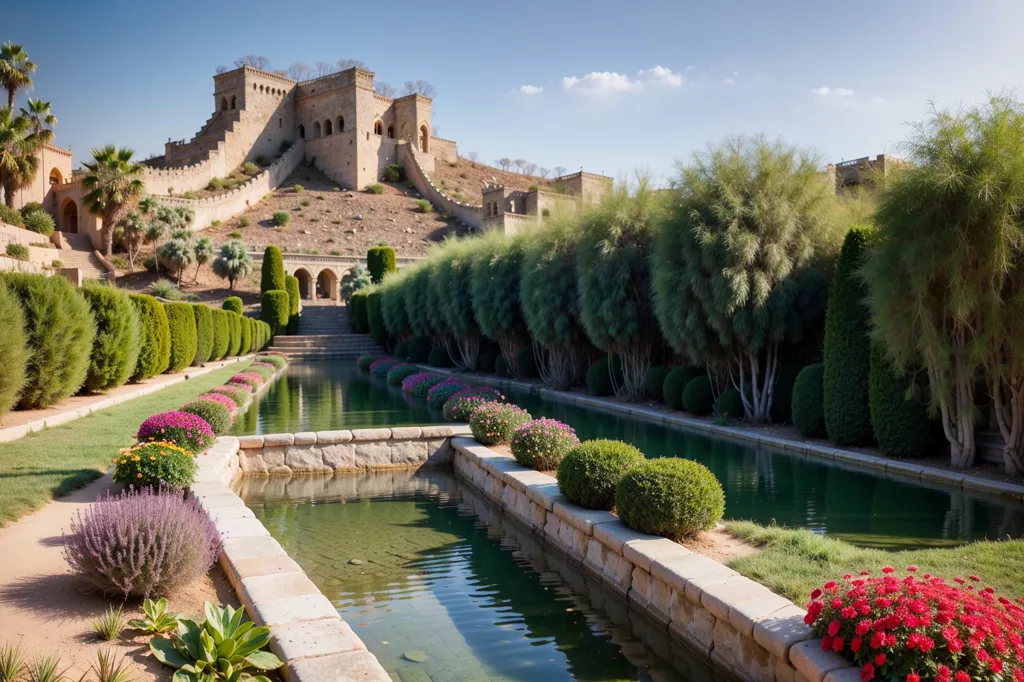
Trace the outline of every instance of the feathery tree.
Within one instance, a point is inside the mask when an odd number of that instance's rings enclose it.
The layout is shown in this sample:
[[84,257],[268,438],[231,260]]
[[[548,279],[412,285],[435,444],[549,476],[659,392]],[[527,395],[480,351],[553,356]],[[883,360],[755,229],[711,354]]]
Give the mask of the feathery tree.
[[580,319],[592,343],[601,350],[621,359],[621,376],[612,372],[612,385],[617,395],[629,399],[641,396],[644,391],[644,380],[651,363],[651,354],[658,332],[651,299],[649,259],[657,220],[662,211],[663,202],[650,186],[649,177],[638,175],[633,190],[623,184],[616,187],[597,208],[583,215],[580,221],[581,236],[577,254],[577,267],[580,304]]
[[206,237],[202,237],[193,246],[193,259],[197,266],[196,274],[194,279],[198,281],[198,275],[202,266],[210,261],[213,256],[213,246],[211,240]]
[[233,290],[236,281],[247,276],[252,270],[253,262],[244,244],[238,240],[231,240],[220,247],[219,253],[212,263],[212,269],[216,275],[229,280],[229,290]]
[[171,271],[175,272],[177,282],[180,287],[184,271],[194,262],[194,254],[193,245],[188,241],[178,238],[173,238],[160,246],[157,252],[157,258],[163,262]]
[[480,330],[473,312],[471,282],[471,269],[476,247],[480,244],[475,238],[465,240],[449,240],[444,243],[442,254],[437,264],[435,276],[431,278],[431,285],[435,292],[443,322],[441,327],[448,330],[453,337],[458,351],[457,363],[464,369],[471,370],[476,368],[480,345]]
[[516,353],[528,336],[520,305],[519,283],[523,257],[523,238],[506,238],[503,233],[493,232],[480,237],[475,256],[472,263],[470,280],[473,312],[479,326],[484,335],[497,342],[506,365],[514,376],[520,376],[516,361]]
[[739,391],[747,419],[759,422],[769,421],[779,367],[779,350],[800,311],[793,309],[805,282],[795,277],[812,264],[812,260],[837,248],[834,189],[818,175],[814,156],[780,142],[769,142],[759,136],[734,138],[695,156],[689,166],[679,163],[670,212],[660,227],[653,260],[655,309],[664,335],[678,352],[717,370]]
[[93,162],[83,162],[86,173],[82,180],[82,184],[87,193],[83,198],[89,212],[102,219],[102,233],[105,245],[105,254],[108,258],[112,256],[113,235],[116,227],[124,216],[143,194],[145,187],[143,179],[144,167],[133,159],[134,151],[127,148],[118,149],[114,144],[93,150]]
[[306,63],[297,62],[290,65],[287,70],[287,77],[296,81],[302,81],[308,79],[311,69]]
[[21,108],[21,115],[29,119],[32,133],[41,144],[50,144],[54,138],[54,133],[52,129],[58,122],[52,111],[50,102],[44,102],[39,98],[31,99],[27,100],[28,108]]
[[143,246],[147,242],[149,225],[147,224],[140,211],[135,210],[128,213],[118,226],[116,232],[127,252],[130,270],[134,273],[135,262]]
[[1009,473],[1024,471],[1020,448],[1024,437],[1024,311],[1024,272],[1019,265],[1024,254],[1024,224],[1020,208],[1024,203],[1024,107],[1010,97],[994,96],[985,104],[954,111],[933,110],[927,121],[915,125],[915,134],[907,145],[913,165],[891,173],[874,217],[881,241],[864,267],[878,341],[884,344],[898,371],[920,362],[927,371],[932,403],[937,407],[945,437],[950,445],[952,467],[959,469],[971,466],[975,459],[975,383],[980,373],[986,377],[994,411],[1004,442],[1004,462]]
[[341,279],[340,284],[340,297],[348,304],[355,292],[364,289],[369,288],[372,284],[367,270],[360,264],[355,264],[349,270]]
[[403,278],[401,289],[405,310],[405,317],[414,336],[431,337],[441,330],[436,330],[428,313],[429,280],[430,272],[423,262],[414,267],[410,268]]
[[389,272],[378,287],[381,297],[380,308],[385,327],[391,336],[402,341],[412,335],[412,330],[405,306],[403,283],[409,272],[408,270]]
[[13,209],[15,194],[18,190],[30,184],[35,178],[39,165],[39,158],[36,153],[40,145],[39,139],[31,133],[31,121],[24,115],[14,116],[10,107],[2,107],[0,111],[0,185],[4,190],[5,202],[8,207]]
[[0,46],[0,84],[8,91],[8,106],[13,112],[16,93],[18,89],[31,87],[32,83],[31,75],[36,69],[36,65],[29,58],[22,45],[15,45],[9,41]]

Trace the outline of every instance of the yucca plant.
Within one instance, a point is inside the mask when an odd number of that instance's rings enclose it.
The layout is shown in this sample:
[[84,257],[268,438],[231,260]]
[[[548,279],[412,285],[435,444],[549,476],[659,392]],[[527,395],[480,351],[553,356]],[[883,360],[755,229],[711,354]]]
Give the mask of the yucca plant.
[[97,682],[131,682],[134,678],[131,667],[125,657],[117,658],[111,649],[98,649],[97,654],[97,662],[91,666],[91,671],[95,675]]
[[116,608],[112,606],[108,608],[104,614],[93,623],[94,632],[103,640],[108,641],[113,641],[119,637],[125,626],[123,615],[123,607],[119,604]]
[[153,634],[162,634],[171,632],[176,630],[179,622],[179,614],[167,611],[167,601],[165,597],[156,601],[146,598],[143,603],[144,618],[138,619],[133,619],[128,622],[129,627]]
[[178,669],[174,676],[174,682],[205,682],[209,681],[240,682],[271,682],[266,676],[250,674],[250,668],[262,671],[277,669],[283,665],[282,661],[270,651],[259,651],[270,642],[270,631],[268,627],[256,626],[250,621],[242,622],[244,612],[227,606],[223,608],[205,602],[206,619],[202,625],[188,619],[180,619],[177,634],[173,639],[154,638],[149,645],[158,661]]
[[0,682],[15,682],[20,678],[22,673],[25,669],[25,659],[20,645],[12,645],[6,644],[0,647]]
[[61,661],[60,656],[55,654],[34,659],[26,666],[28,682],[65,682],[67,679],[64,673],[69,669],[59,670]]

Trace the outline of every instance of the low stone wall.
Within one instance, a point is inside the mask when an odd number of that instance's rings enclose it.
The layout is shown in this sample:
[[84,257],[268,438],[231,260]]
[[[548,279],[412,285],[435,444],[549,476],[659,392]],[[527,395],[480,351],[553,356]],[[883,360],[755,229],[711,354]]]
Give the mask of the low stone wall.
[[857,669],[839,655],[823,651],[803,621],[805,610],[723,565],[667,539],[631,531],[612,513],[578,507],[562,500],[555,478],[520,466],[512,458],[489,449],[468,438],[452,438],[455,473],[552,546],[562,552],[678,638],[708,658],[712,664],[741,679],[763,682],[837,682],[857,679]]

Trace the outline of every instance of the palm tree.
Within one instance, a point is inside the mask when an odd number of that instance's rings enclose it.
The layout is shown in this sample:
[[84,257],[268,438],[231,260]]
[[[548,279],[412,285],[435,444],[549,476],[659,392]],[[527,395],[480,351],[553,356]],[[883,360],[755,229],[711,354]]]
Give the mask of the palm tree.
[[4,190],[6,206],[13,209],[15,192],[31,183],[34,179],[39,167],[39,159],[36,154],[40,143],[30,132],[31,124],[26,116],[13,116],[12,109],[4,106],[0,111],[0,185]]
[[212,269],[216,275],[229,280],[229,290],[233,290],[236,280],[247,276],[252,269],[253,263],[245,245],[240,240],[231,240],[221,246],[219,254],[212,264]]
[[194,281],[198,281],[198,275],[202,265],[206,264],[213,256],[213,245],[209,238],[203,237],[198,240],[193,247],[194,253],[194,259],[197,265],[197,272]]
[[29,119],[34,136],[43,144],[48,144],[53,141],[54,133],[52,129],[58,122],[51,110],[51,103],[43,101],[39,98],[31,99],[27,102],[28,108],[21,108],[21,114]]
[[82,181],[84,189],[88,192],[83,199],[90,213],[101,218],[106,257],[111,257],[114,229],[126,213],[136,203],[143,193],[145,188],[142,178],[145,169],[141,164],[133,160],[133,150],[126,148],[119,149],[112,144],[93,150],[93,162],[81,164],[86,168],[87,172]]
[[188,242],[182,239],[172,239],[157,249],[157,259],[164,261],[168,268],[172,270],[176,273],[178,284],[180,288],[182,276],[187,268],[192,262],[194,258],[193,246]]
[[8,92],[8,107],[13,110],[16,93],[18,89],[32,86],[31,74],[36,70],[36,65],[28,59],[28,55],[24,50],[22,45],[14,45],[9,41],[0,47],[0,83]]

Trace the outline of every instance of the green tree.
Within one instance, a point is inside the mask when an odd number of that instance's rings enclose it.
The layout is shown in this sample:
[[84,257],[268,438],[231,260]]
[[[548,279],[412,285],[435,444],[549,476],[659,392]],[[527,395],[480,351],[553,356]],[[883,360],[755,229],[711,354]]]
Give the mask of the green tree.
[[192,304],[181,302],[171,302],[164,304],[164,309],[167,316],[170,334],[170,358],[168,372],[176,372],[192,365],[197,353],[197,326]]
[[147,241],[148,230],[149,226],[139,211],[130,211],[117,227],[116,233],[127,252],[129,263],[130,271],[134,273],[135,263],[143,246]]
[[299,281],[297,277],[289,275],[285,277],[286,284],[286,288],[289,298],[289,308],[288,333],[294,335],[298,330],[300,303],[301,305]]
[[367,267],[371,280],[374,284],[378,284],[382,282],[387,274],[397,271],[397,260],[394,249],[389,246],[385,243],[382,243],[369,249],[367,255]]
[[214,336],[213,349],[210,360],[219,360],[225,358],[229,349],[230,337],[230,319],[231,311],[220,309],[211,309],[213,314],[214,330]]
[[517,350],[527,339],[527,330],[520,304],[519,285],[524,253],[524,240],[520,238],[506,238],[503,233],[493,232],[481,237],[471,268],[472,309],[478,325],[483,334],[497,343],[507,367],[515,377],[519,374],[515,363]]
[[340,283],[340,294],[343,301],[348,304],[355,292],[369,287],[372,283],[366,270],[361,264],[355,264],[343,276]]
[[8,288],[0,278],[0,319],[4,320],[4,324],[0,326],[0,365],[5,369],[0,374],[0,416],[11,409],[17,402],[26,381],[29,353],[26,346],[27,334],[25,327],[25,317],[18,299]]
[[279,290],[284,291],[286,286],[283,259],[280,248],[274,245],[268,245],[265,250],[262,262],[261,281],[261,295],[271,290]]
[[140,322],[139,353],[132,379],[138,381],[163,373],[168,368],[170,360],[170,333],[168,319],[162,304],[154,297],[142,294],[134,294],[129,297],[135,306]]
[[869,407],[873,432],[881,450],[890,457],[903,458],[917,458],[927,456],[931,442],[932,427],[927,412],[927,403],[920,398],[925,390],[911,377],[893,368],[884,346],[877,342],[872,345],[870,359],[869,394]]
[[191,243],[182,239],[175,238],[170,240],[159,247],[157,251],[157,257],[165,266],[176,274],[177,281],[179,286],[181,285],[182,276],[188,266],[190,266],[194,258],[194,254],[193,247]]
[[195,358],[193,362],[194,366],[200,366],[209,361],[213,352],[214,342],[214,324],[212,308],[204,304],[200,303],[192,306],[196,324],[197,334],[197,348]]
[[271,290],[264,293],[261,300],[261,320],[267,323],[271,328],[272,336],[286,331],[288,320],[289,302],[287,290]]
[[197,240],[193,248],[193,259],[197,266],[195,281],[197,281],[201,267],[212,259],[213,255],[213,246],[211,240],[205,236]]
[[37,152],[41,143],[31,132],[31,123],[26,116],[14,116],[11,108],[0,108],[0,185],[4,190],[6,207],[13,209],[15,194],[18,190],[31,184],[35,177],[39,166],[39,159]]
[[408,338],[412,333],[411,326],[406,311],[404,298],[403,281],[411,270],[405,270],[391,274],[378,286],[381,296],[381,311],[384,324],[391,337],[399,340]]
[[220,247],[219,253],[212,263],[212,269],[216,275],[229,280],[229,290],[233,290],[236,281],[247,276],[252,271],[253,263],[244,244],[237,240],[231,240]]
[[105,254],[109,259],[112,255],[113,236],[115,228],[130,209],[143,194],[145,187],[143,179],[144,167],[133,159],[134,151],[126,148],[119,149],[112,144],[93,150],[93,162],[82,162],[86,172],[82,179],[82,185],[86,193],[83,199],[88,211],[102,220],[102,231],[105,247]]
[[830,257],[838,247],[840,227],[835,219],[834,189],[820,179],[815,156],[780,142],[771,143],[760,137],[739,137],[694,156],[691,165],[678,164],[670,213],[660,228],[653,260],[655,308],[661,328],[670,344],[683,355],[712,367],[741,393],[747,420],[766,422],[770,417],[779,365],[780,346],[788,341],[795,326],[800,332],[806,324],[797,305],[801,290],[821,281],[820,277],[798,278],[817,258]]
[[39,98],[31,99],[27,100],[28,108],[21,108],[21,115],[29,119],[33,136],[42,144],[52,143],[54,136],[53,128],[57,123],[57,119],[52,111],[50,102],[44,102]]
[[80,291],[89,304],[97,330],[90,357],[89,369],[85,381],[85,389],[91,392],[103,391],[124,384],[135,370],[139,354],[140,328],[139,316],[127,293],[108,285],[98,284],[88,284],[81,287]]
[[0,84],[8,91],[8,108],[13,110],[16,93],[18,89],[31,87],[32,83],[31,75],[36,69],[36,64],[30,61],[22,45],[15,45],[9,41],[0,46]]
[[473,311],[472,302],[471,279],[472,264],[479,242],[473,239],[447,241],[437,263],[435,275],[431,279],[431,286],[434,290],[433,294],[438,302],[442,325],[453,337],[459,352],[460,367],[469,371],[477,367],[481,333]]

